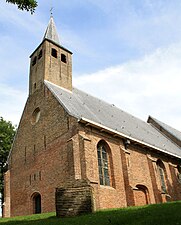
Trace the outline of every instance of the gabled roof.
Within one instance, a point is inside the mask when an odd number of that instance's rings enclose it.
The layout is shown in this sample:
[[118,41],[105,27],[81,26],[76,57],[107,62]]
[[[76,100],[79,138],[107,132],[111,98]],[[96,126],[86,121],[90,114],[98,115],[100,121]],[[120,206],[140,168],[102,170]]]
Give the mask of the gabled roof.
[[115,132],[123,135],[123,137],[127,137],[131,140],[135,140],[139,142],[166,153],[181,158],[181,148],[180,148],[167,138],[151,125],[123,111],[115,106],[90,95],[86,93],[75,88],[73,88],[72,92],[58,86],[47,81],[44,81],[46,86],[52,93],[69,114],[73,116],[79,120],[84,119],[91,122],[103,127],[111,130]]
[[59,37],[57,32],[54,20],[52,16],[51,17],[48,24],[43,40],[47,39],[48,40],[49,40],[59,45],[60,45]]
[[181,147],[181,132],[166,124],[156,119],[151,116],[149,116],[148,121],[148,123],[152,124],[153,126],[165,134],[166,136],[174,141]]

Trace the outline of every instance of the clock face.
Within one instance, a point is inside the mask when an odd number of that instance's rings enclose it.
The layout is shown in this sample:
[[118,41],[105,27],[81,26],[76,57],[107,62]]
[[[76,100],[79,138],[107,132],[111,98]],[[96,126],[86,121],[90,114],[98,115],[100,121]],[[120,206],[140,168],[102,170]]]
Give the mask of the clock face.
[[36,124],[38,121],[39,121],[41,112],[39,107],[38,107],[33,111],[31,121],[32,125]]

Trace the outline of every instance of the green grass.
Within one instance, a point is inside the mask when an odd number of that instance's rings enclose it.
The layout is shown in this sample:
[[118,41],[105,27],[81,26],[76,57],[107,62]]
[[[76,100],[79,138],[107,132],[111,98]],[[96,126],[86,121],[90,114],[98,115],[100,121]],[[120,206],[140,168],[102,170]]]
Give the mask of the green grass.
[[154,205],[150,205],[142,207],[132,207],[120,209],[99,211],[95,213],[76,217],[74,218],[56,218],[54,213],[41,214],[37,215],[22,217],[0,219],[0,225],[41,225],[39,224],[46,225],[181,225],[181,201],[179,202],[175,202],[163,204]]

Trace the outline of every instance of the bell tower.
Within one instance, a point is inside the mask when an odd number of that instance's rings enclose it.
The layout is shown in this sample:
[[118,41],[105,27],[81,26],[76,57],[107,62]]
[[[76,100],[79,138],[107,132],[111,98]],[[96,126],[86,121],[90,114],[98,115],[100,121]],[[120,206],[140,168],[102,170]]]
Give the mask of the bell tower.
[[42,42],[30,56],[30,68],[29,91],[29,95],[31,95],[42,87],[45,80],[49,81],[57,85],[72,91],[72,52],[62,46],[60,43],[53,17],[51,16],[50,20],[48,25]]

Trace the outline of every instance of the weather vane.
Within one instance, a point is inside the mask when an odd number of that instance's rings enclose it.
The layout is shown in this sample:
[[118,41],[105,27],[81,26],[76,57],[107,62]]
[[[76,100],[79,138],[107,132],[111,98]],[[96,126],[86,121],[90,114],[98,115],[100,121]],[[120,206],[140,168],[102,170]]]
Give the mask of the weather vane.
[[51,16],[53,15],[53,8],[52,6],[50,10]]
[[53,0],[51,0],[50,3],[51,4],[50,7],[50,12],[52,18],[53,15]]

